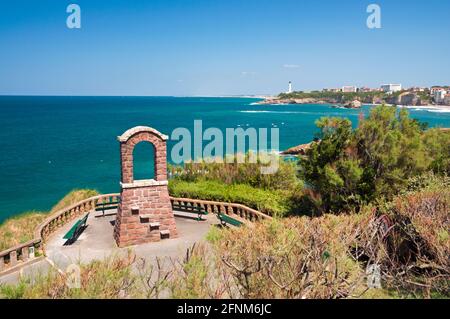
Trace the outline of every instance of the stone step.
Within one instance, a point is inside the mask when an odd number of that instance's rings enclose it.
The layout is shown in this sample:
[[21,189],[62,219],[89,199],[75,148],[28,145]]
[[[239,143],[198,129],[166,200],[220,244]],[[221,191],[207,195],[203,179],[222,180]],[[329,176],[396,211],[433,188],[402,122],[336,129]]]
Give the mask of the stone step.
[[168,230],[161,230],[160,233],[161,239],[170,238],[170,231]]
[[159,229],[160,225],[160,223],[158,222],[154,222],[149,224],[150,226],[150,230],[152,230]]
[[139,207],[137,206],[133,206],[132,205],[131,210],[132,215],[138,215],[139,213]]
[[140,215],[139,218],[140,218],[140,222],[144,224],[149,223],[150,221],[150,216]]

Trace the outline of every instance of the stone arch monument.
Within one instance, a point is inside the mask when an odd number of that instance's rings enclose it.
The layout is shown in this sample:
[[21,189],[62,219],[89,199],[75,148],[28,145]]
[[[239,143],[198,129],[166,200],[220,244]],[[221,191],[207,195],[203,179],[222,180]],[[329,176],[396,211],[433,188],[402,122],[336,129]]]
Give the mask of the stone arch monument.
[[[167,136],[150,127],[138,126],[126,131],[123,135],[119,136],[121,160],[121,201],[119,205],[114,228],[114,237],[119,247],[123,247],[158,241],[165,238],[172,238],[177,237],[177,230],[168,191],[167,168]],[[133,173],[133,149],[139,142],[150,142],[154,147],[154,158],[155,178],[150,180],[134,180]]]

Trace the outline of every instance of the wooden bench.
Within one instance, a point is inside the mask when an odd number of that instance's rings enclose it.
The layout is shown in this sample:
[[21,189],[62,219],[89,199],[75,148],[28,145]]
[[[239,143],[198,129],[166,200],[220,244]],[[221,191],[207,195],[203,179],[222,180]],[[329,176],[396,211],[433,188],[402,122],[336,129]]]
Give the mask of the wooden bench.
[[83,230],[85,228],[89,214],[89,213],[86,215],[81,219],[76,222],[69,231],[70,232],[67,232],[63,238],[67,240],[67,243],[71,244],[76,241],[76,240]]
[[96,204],[95,211],[101,211],[103,218],[105,215],[105,211],[115,209],[117,209],[120,203],[120,201],[115,201],[111,202],[101,202]]
[[218,213],[217,216],[223,226],[231,225],[237,227],[239,227],[243,225],[243,222],[242,222],[227,215],[226,214]]
[[196,218],[197,221],[203,221],[202,216],[208,215],[208,212],[202,208],[201,207],[188,205],[187,204],[173,203],[172,206],[173,209],[176,210],[187,213],[195,214],[199,217]]

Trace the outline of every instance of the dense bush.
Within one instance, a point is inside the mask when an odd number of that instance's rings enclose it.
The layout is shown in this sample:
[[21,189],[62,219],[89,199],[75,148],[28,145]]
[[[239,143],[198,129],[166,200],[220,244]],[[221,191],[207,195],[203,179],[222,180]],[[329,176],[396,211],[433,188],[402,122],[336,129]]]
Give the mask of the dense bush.
[[310,188],[309,192],[311,201],[319,212],[339,212],[352,210],[366,204],[382,198],[392,199],[399,191],[405,187],[408,179],[421,174],[429,170],[434,170],[438,173],[448,173],[450,158],[450,134],[440,130],[432,130],[424,132],[419,122],[409,118],[408,113],[404,108],[399,113],[395,107],[385,106],[381,106],[373,108],[369,117],[361,121],[357,129],[353,130],[349,120],[338,118],[323,118],[316,122],[321,132],[316,136],[321,142],[313,144],[306,157],[300,161],[301,171],[301,176]]
[[387,249],[389,258],[386,262],[389,266],[389,270],[394,286],[399,287],[403,290],[419,296],[432,297],[433,293],[439,296],[450,296],[450,258],[450,192],[448,188],[440,188],[432,187],[418,192],[414,192],[398,197],[394,201],[391,215],[395,225]]
[[289,198],[281,191],[266,190],[257,188],[244,184],[237,184],[229,185],[215,181],[208,181],[188,182],[174,179],[169,182],[169,191],[172,197],[191,198],[224,202],[239,203],[250,207],[271,215],[286,215],[289,211]]
[[[251,226],[232,229],[213,227],[207,235],[208,244],[199,244],[189,249],[183,259],[161,260],[138,260],[131,254],[121,257],[114,257],[81,266],[80,289],[69,289],[66,285],[66,276],[55,272],[33,279],[23,278],[17,286],[0,285],[0,297],[7,298],[219,298],[401,298],[409,297],[418,298],[450,297],[448,285],[450,276],[448,256],[450,252],[449,222],[450,190],[440,187],[449,181],[430,174],[419,181],[417,177],[409,181],[411,190],[378,207],[364,206],[359,214],[324,215],[320,217],[301,217],[276,219]],[[367,270],[369,265],[378,265],[381,270],[381,289],[367,288]],[[442,180],[431,185],[427,180]]]
[[321,218],[291,218],[280,220],[274,220],[256,225],[252,230],[244,228],[224,232],[221,238],[214,243],[220,271],[222,278],[230,278],[229,282],[221,282],[231,287],[226,290],[234,294],[226,297],[241,298],[312,298],[316,299],[329,298],[345,298],[358,296],[364,276],[359,264],[352,258],[348,251],[357,234],[357,223],[345,217],[326,216]]
[[430,168],[435,172],[440,173],[445,173],[450,174],[450,131],[443,131],[439,129],[430,129],[425,132],[423,136],[423,140],[427,154],[431,160]]
[[450,296],[450,292],[448,284],[450,280],[450,265],[448,257],[450,253],[450,191],[448,187],[449,178],[439,178],[433,175],[428,175],[424,177],[411,179],[409,183],[409,190],[377,208],[379,213],[387,217],[382,224],[374,219],[367,226],[363,236],[359,237],[357,243],[360,259],[381,265],[385,287],[397,291],[398,295],[410,297],[435,297]]
[[302,210],[301,199],[303,195],[303,189],[302,182],[297,178],[297,164],[279,159],[279,168],[274,174],[263,174],[260,168],[266,165],[262,163],[249,163],[250,154],[246,154],[244,163],[236,163],[237,156],[232,163],[213,162],[208,160],[198,163],[186,163],[182,166],[173,166],[169,168],[172,177],[169,183],[169,191],[172,196],[238,203],[245,205],[271,215],[284,216],[288,214],[303,214],[308,213]]
[[[273,174],[263,174],[260,169],[265,166],[260,160],[255,163],[251,163],[249,159],[250,153],[242,156],[244,163],[237,162],[238,156],[232,158],[233,162],[229,163],[222,160],[219,162],[206,159],[200,162],[194,162],[186,163],[182,166],[171,166],[169,170],[174,178],[184,181],[193,182],[201,180],[216,181],[229,185],[236,184],[244,184],[261,189],[278,190],[292,190],[301,187],[301,184],[297,177],[297,167],[295,163],[285,161],[282,159],[278,158],[278,170]],[[228,155],[227,159],[231,158]]]

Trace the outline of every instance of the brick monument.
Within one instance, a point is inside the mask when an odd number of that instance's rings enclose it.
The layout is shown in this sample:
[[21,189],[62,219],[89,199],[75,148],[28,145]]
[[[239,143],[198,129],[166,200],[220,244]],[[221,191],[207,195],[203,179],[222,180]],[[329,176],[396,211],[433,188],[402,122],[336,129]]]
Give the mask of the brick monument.
[[[119,137],[121,158],[121,201],[119,205],[114,228],[114,237],[119,247],[123,247],[158,241],[165,238],[172,238],[177,237],[177,230],[168,191],[166,147],[167,136],[150,127],[138,126],[127,131]],[[147,180],[134,180],[133,173],[133,149],[139,142],[150,142],[154,147],[154,157],[155,179]]]

